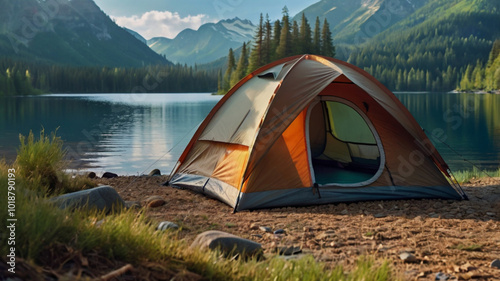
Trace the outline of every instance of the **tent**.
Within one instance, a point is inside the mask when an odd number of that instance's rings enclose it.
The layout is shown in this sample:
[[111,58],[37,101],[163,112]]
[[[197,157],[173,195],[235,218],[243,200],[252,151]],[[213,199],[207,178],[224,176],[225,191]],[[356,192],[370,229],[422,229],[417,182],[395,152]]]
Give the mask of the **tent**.
[[171,186],[190,189],[218,199],[239,210],[288,206],[294,206],[370,200],[425,198],[462,199],[466,197],[456,182],[452,180],[448,166],[410,113],[390,91],[364,71],[354,66],[336,59],[313,55],[301,55],[278,60],[251,73],[234,86],[220,101],[201,124],[179,159],[169,181]]

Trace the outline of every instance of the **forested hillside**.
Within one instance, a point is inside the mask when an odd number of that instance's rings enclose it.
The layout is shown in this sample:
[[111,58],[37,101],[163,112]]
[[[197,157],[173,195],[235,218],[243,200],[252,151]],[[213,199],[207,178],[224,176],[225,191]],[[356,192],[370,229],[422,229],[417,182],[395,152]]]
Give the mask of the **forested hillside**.
[[459,89],[464,91],[477,90],[486,90],[484,91],[500,90],[500,40],[496,40],[494,44],[490,53],[488,62],[484,65],[479,62],[475,65],[468,65],[466,69],[465,73],[461,79]]
[[137,68],[119,68],[92,66],[85,67],[54,65],[26,62],[10,59],[0,59],[0,96],[7,95],[28,95],[46,92],[59,93],[133,93],[156,92],[214,92],[217,88],[217,71],[200,70],[183,65],[164,65],[148,66]]
[[500,1],[484,0],[433,0],[409,17],[374,38],[360,47],[346,51],[350,53],[347,61],[363,68],[373,75],[392,90],[401,91],[405,90],[416,91],[424,90],[433,91],[449,91],[457,88],[466,71],[467,65],[485,64],[488,58],[488,54],[494,40],[500,37],[500,29],[495,27],[500,26]]

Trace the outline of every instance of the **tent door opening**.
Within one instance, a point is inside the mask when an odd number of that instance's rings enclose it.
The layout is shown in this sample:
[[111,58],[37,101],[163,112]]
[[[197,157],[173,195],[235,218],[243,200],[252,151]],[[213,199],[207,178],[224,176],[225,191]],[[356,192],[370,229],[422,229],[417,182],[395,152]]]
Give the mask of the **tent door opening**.
[[308,118],[306,122],[307,127],[308,143],[311,170],[313,175],[314,182],[320,185],[351,186],[362,186],[374,182],[380,175],[383,169],[382,148],[378,135],[366,116],[360,109],[350,102],[343,99],[331,97],[324,97],[309,106]]

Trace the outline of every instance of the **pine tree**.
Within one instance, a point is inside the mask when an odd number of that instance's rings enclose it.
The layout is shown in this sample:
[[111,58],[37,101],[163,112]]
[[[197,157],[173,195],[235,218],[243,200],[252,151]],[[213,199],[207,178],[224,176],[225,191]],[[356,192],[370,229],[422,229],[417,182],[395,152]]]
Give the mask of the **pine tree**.
[[247,74],[255,70],[259,67],[263,65],[263,49],[264,29],[263,16],[261,12],[260,17],[260,19],[255,36],[254,37],[254,44],[250,54],[248,70],[246,72]]
[[233,72],[235,68],[235,59],[234,54],[232,48],[229,49],[228,58],[228,63],[226,71],[224,75],[223,82],[222,92],[226,92],[230,89],[231,85],[231,77]]
[[316,18],[316,19],[313,37],[312,48],[312,52],[315,54],[320,54],[321,50],[321,41],[320,22],[319,17]]
[[238,82],[246,75],[246,71],[248,68],[248,59],[246,43],[244,41],[242,48],[241,54],[237,64],[236,69],[232,72],[230,80],[230,87],[232,87]]
[[311,47],[312,40],[311,35],[311,28],[306,17],[304,13],[302,13],[302,16],[300,28],[300,53],[310,53],[313,51]]
[[279,19],[274,22],[273,29],[273,37],[271,47],[272,52],[271,56],[272,60],[276,60],[277,58],[276,51],[280,43],[280,41],[282,25]]
[[328,22],[325,17],[321,33],[322,36],[321,41],[321,54],[325,56],[332,57],[336,56],[335,55],[335,48],[332,41],[332,36]]
[[280,39],[279,44],[276,51],[276,55],[277,59],[282,58],[289,56],[292,52],[292,38],[290,29],[291,29],[288,12],[288,8],[285,6],[282,11],[283,15],[282,20],[282,26],[280,34]]
[[291,53],[287,55],[295,55],[303,53],[301,46],[301,40],[299,32],[299,27],[296,21],[293,21],[292,27],[291,38]]
[[262,64],[264,65],[270,63],[272,58],[272,31],[272,27],[271,23],[269,19],[269,15],[266,14],[266,20],[264,24],[264,37],[262,45]]

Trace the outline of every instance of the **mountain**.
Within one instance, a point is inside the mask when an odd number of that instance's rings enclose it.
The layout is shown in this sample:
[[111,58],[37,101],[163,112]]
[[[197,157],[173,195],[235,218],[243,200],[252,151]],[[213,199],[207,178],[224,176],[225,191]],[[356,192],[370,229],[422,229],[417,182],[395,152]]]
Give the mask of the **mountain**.
[[418,90],[449,91],[458,87],[459,82],[465,73],[468,65],[484,64],[487,60],[494,41],[500,38],[500,28],[494,28],[500,26],[500,1],[496,0],[429,0],[426,5],[417,10],[406,18],[394,24],[365,43],[349,51],[348,58],[349,62],[365,69],[391,89],[400,90]]
[[138,33],[130,29],[123,27],[123,29],[132,35],[137,39],[143,43],[147,45],[147,40]]
[[162,56],[158,55],[128,32],[118,26],[91,0],[24,0],[20,1],[0,0],[0,56],[51,63],[74,65],[126,66],[126,67],[168,63]]
[[293,19],[299,23],[303,12],[310,23],[313,27],[318,16],[322,25],[324,19],[326,18],[330,25],[333,35],[333,39],[336,44],[340,43],[357,44],[362,43],[366,41],[400,21],[404,19],[426,4],[430,0],[354,0],[350,1],[340,0],[321,0],[298,13]]
[[238,18],[223,20],[216,23],[208,23],[201,26],[198,30],[186,29],[181,32],[173,39],[158,37],[148,40],[148,44],[150,48],[160,54],[165,55],[167,59],[176,63],[185,63],[189,65],[208,63],[227,55],[229,48],[236,48],[241,47],[242,43],[251,40],[255,33],[255,26],[248,20],[242,20]]

